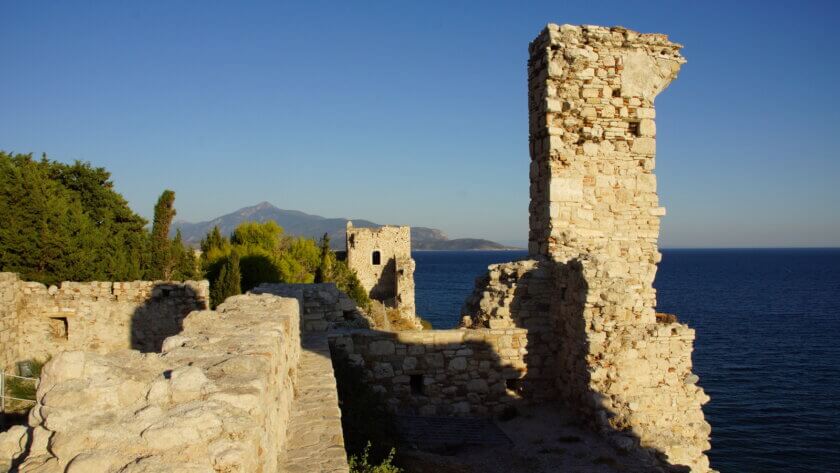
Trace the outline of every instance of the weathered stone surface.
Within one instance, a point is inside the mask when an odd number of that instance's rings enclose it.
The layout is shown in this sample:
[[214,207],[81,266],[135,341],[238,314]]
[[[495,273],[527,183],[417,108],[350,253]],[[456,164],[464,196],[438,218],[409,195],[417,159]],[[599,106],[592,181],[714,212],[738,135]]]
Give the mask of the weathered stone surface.
[[65,282],[58,286],[47,287],[40,283],[20,281],[15,273],[0,273],[0,364],[4,370],[13,372],[16,361],[35,359],[43,360],[62,351],[84,350],[102,353],[131,348],[147,352],[160,350],[164,338],[179,333],[183,319],[190,311],[206,309],[209,292],[208,281],[169,282],[165,281],[104,282]]
[[642,35],[624,29],[589,26],[550,25],[530,44],[529,93],[531,152],[530,260],[491,266],[486,277],[480,278],[463,311],[465,327],[521,327],[547,334],[529,345],[529,352],[547,348],[547,356],[528,358],[529,378],[540,364],[539,377],[554,379],[560,399],[624,450],[642,448],[664,452],[670,464],[688,466],[694,471],[708,471],[708,428],[700,406],[709,399],[696,384],[698,377],[691,373],[692,330],[675,322],[656,323],[654,277],[660,256],[656,246],[663,209],[658,202],[653,162],[656,149],[653,99],[675,78],[683,61],[678,46],[662,35]]
[[415,292],[414,277],[415,263],[411,256],[410,226],[384,226],[377,228],[356,228],[348,221],[346,231],[346,257],[349,268],[355,271],[362,285],[368,292],[370,297],[392,307],[405,311],[407,317],[413,317],[415,313]]
[[[142,354],[135,351],[121,351],[106,355],[84,352],[62,352],[44,367],[36,405],[30,416],[32,444],[21,471],[135,472],[190,471],[277,471],[279,457],[295,438],[287,439],[301,350],[298,300],[266,295],[249,295],[230,298],[215,311],[195,311],[184,319],[184,332],[166,343],[165,354]],[[338,410],[334,401],[330,401],[334,413]]]

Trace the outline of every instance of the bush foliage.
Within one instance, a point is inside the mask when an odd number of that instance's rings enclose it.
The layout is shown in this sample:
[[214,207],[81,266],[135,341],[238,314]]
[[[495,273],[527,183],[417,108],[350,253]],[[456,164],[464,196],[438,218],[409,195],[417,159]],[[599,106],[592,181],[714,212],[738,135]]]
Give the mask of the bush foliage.
[[[369,307],[370,301],[354,272],[330,250],[328,237],[318,245],[312,238],[285,236],[282,228],[272,221],[260,222],[249,221],[239,225],[228,238],[223,236],[218,227],[214,227],[201,242],[202,255],[201,261],[206,277],[211,281],[211,300],[214,307],[228,297],[220,292],[223,286],[218,282],[222,277],[231,257],[235,253],[239,255],[239,270],[241,274],[241,292],[248,291],[263,283],[296,283],[333,282],[364,308]],[[238,294],[238,291],[224,294]]]

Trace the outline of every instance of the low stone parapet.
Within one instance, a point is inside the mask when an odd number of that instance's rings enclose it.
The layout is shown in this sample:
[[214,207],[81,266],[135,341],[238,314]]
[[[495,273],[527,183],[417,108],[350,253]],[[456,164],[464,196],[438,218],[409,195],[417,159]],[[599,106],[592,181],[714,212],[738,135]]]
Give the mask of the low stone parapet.
[[368,384],[383,397],[391,412],[427,415],[490,415],[499,413],[522,399],[521,392],[526,389],[529,375],[526,362],[528,337],[527,329],[442,330],[389,332],[361,330],[330,334],[333,355],[363,368]]

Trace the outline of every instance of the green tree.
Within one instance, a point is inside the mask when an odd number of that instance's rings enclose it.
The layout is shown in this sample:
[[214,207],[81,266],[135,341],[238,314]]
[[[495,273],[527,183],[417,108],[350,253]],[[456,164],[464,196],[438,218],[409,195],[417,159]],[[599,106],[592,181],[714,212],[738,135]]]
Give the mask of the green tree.
[[175,237],[171,244],[171,260],[173,264],[172,280],[192,280],[199,279],[201,276],[199,269],[198,262],[193,249],[184,245],[180,229],[177,229]]
[[169,233],[172,221],[176,213],[174,207],[175,193],[170,190],[165,190],[161,195],[158,200],[154,210],[154,216],[151,239],[151,262],[149,276],[152,279],[171,279],[172,275],[173,266],[171,242],[169,239]]
[[333,254],[330,248],[330,241],[328,233],[324,233],[320,243],[321,252],[320,255],[320,261],[315,276],[315,283],[323,283],[329,278],[332,273],[332,266]]
[[102,280],[130,280],[143,278],[147,264],[148,233],[144,228],[145,220],[133,213],[122,196],[115,192],[108,172],[85,163],[66,164],[48,160],[45,156],[36,161],[31,154],[10,154],[0,151],[0,259],[0,270],[18,272],[25,279],[51,284],[67,280],[79,281]]
[[211,304],[214,308],[223,302],[229,297],[234,295],[241,294],[240,255],[234,250],[227,259],[221,269],[218,278],[213,284],[211,292]]
[[241,223],[234,231],[231,236],[231,244],[241,247],[262,249],[269,252],[273,252],[280,248],[281,240],[283,233],[283,229],[275,222],[270,220],[262,223],[250,221]]

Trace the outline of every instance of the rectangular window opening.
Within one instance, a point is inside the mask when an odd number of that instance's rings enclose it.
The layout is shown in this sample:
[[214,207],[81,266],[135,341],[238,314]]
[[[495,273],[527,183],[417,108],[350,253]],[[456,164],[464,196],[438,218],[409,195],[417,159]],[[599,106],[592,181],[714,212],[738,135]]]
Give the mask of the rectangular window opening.
[[423,395],[424,391],[424,382],[423,375],[418,374],[410,375],[410,386],[412,395]]
[[375,250],[372,254],[372,264],[375,265],[380,265],[381,263],[381,254],[379,250]]
[[632,121],[628,122],[628,131],[631,135],[635,136],[639,136],[639,122],[637,121]]

